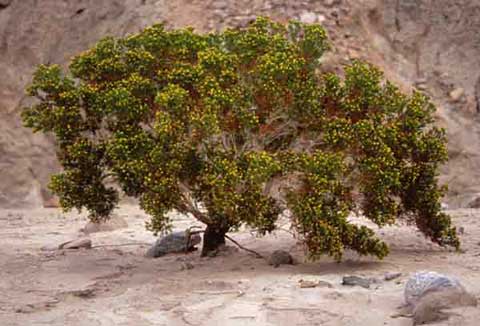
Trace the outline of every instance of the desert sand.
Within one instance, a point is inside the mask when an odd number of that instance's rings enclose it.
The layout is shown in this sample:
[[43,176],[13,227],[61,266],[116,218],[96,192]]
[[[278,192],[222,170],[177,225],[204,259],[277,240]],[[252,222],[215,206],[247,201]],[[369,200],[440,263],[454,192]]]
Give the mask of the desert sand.
[[[412,320],[401,313],[404,285],[411,273],[421,270],[432,270],[458,277],[467,289],[477,297],[480,292],[480,234],[479,210],[449,210],[456,225],[463,228],[461,253],[435,246],[410,226],[393,226],[377,231],[391,245],[391,253],[382,261],[369,257],[360,257],[352,252],[347,252],[342,262],[337,263],[326,257],[316,262],[308,262],[304,257],[302,246],[284,228],[261,239],[247,230],[229,233],[233,239],[265,256],[277,249],[283,249],[291,252],[298,264],[272,267],[266,261],[238,248],[232,243],[217,257],[201,258],[198,251],[187,254],[173,254],[155,259],[144,258],[144,253],[155,238],[144,226],[147,217],[135,206],[122,206],[115,217],[125,220],[129,226],[117,230],[90,234],[93,249],[55,250],[60,243],[83,236],[79,230],[87,223],[86,214],[63,214],[59,209],[15,210],[0,210],[0,220],[3,226],[0,232],[0,326],[45,325],[169,325],[243,325],[287,326],[314,325],[412,325]],[[478,325],[480,311],[476,308],[463,308],[454,310],[449,320],[434,325]],[[340,282],[345,274],[377,279],[369,288],[343,286]],[[181,230],[198,223],[186,216],[172,215],[174,230]],[[315,288],[300,288],[300,280],[322,282]],[[401,272],[402,276],[394,280],[384,281],[385,272]]]

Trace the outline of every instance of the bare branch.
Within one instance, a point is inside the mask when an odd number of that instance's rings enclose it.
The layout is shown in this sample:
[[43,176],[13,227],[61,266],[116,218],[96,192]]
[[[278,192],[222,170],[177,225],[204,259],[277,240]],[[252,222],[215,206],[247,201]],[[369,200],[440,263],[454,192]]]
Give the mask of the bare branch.
[[240,244],[238,242],[227,235],[225,235],[225,238],[229,240],[239,247],[241,249],[251,253],[255,255],[257,258],[266,259],[266,258],[257,252],[253,250],[246,248]]

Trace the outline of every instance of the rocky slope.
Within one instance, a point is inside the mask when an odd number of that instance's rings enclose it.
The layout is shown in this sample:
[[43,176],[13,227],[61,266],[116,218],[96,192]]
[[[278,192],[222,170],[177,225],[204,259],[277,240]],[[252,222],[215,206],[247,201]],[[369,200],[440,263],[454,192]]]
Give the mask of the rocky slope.
[[35,65],[42,63],[58,63],[65,65],[71,56],[87,48],[105,35],[127,35],[156,22],[163,22],[172,27],[189,25],[203,31],[246,24],[257,15],[267,15],[280,20],[295,18],[311,23],[320,22],[326,26],[337,49],[327,56],[330,63],[343,63],[350,58],[365,58],[384,68],[388,77],[408,88],[415,85],[431,94],[439,106],[439,123],[447,127],[450,138],[451,162],[444,168],[442,179],[451,183],[449,196],[453,204],[463,204],[480,189],[476,181],[480,173],[479,140],[477,113],[480,97],[480,40],[477,34],[480,24],[480,3],[475,0],[319,0],[302,1],[260,0],[169,0],[0,0],[0,108],[0,203],[2,207],[23,207],[44,205],[52,201],[45,187],[50,174],[59,169],[52,140],[43,135],[33,135],[21,126],[19,115],[21,107],[29,102],[22,91],[30,79]]

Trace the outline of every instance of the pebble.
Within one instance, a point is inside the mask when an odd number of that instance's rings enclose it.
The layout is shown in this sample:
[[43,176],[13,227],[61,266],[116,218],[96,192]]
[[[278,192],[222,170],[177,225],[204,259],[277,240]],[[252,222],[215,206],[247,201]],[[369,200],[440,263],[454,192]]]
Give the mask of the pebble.
[[183,262],[181,265],[181,270],[190,270],[194,268],[194,265],[192,263],[188,262]]
[[312,24],[316,22],[318,18],[316,14],[312,12],[308,12],[308,11],[300,14],[299,20],[303,23],[308,24]]
[[452,101],[456,102],[460,100],[464,94],[464,89],[460,87],[453,90],[449,93],[449,95]]
[[306,280],[301,279],[300,281],[299,279],[299,284],[300,288],[313,288],[320,287],[333,288],[333,286],[331,283],[324,281],[320,280],[316,281]]
[[384,276],[384,280],[389,281],[399,278],[399,277],[403,275],[402,274],[401,272],[386,272]]

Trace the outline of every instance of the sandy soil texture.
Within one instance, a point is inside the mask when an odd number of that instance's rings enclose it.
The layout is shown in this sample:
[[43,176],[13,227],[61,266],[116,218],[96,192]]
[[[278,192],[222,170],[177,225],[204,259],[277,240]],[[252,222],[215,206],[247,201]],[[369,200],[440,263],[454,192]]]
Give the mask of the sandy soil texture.
[[[67,250],[51,250],[63,242],[77,238],[86,222],[84,215],[64,214],[55,209],[29,210],[0,210],[0,326],[27,325],[209,325],[247,326],[252,325],[278,326],[323,325],[412,325],[412,319],[398,314],[403,303],[403,287],[410,273],[420,270],[433,270],[458,277],[469,291],[477,296],[480,292],[480,229],[479,212],[475,210],[462,210],[450,211],[456,225],[463,228],[463,250],[460,254],[439,248],[427,241],[412,228],[405,226],[390,227],[379,231],[391,246],[391,254],[382,261],[347,253],[342,263],[337,263],[327,258],[314,262],[305,262],[302,249],[290,234],[282,230],[263,238],[257,238],[247,230],[231,233],[231,237],[266,256],[278,248],[291,251],[299,264],[274,268],[265,261],[233,246],[215,258],[200,258],[199,253],[171,255],[156,259],[148,259],[143,256],[148,246],[137,243],[152,243],[155,239],[144,227],[145,215],[133,206],[122,206],[118,212],[118,218],[123,218],[129,226],[112,231],[89,234],[93,244],[93,249]],[[480,311],[475,308],[456,309],[450,320],[435,325],[478,325]],[[368,289],[340,285],[344,275],[356,275],[378,280]],[[174,228],[180,230],[197,223],[186,217],[174,216]],[[402,277],[391,281],[382,280],[386,272],[402,272]],[[300,280],[322,282],[315,288],[301,288]]]

